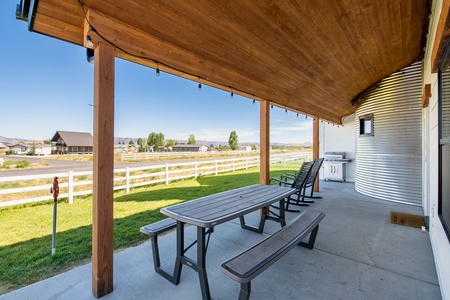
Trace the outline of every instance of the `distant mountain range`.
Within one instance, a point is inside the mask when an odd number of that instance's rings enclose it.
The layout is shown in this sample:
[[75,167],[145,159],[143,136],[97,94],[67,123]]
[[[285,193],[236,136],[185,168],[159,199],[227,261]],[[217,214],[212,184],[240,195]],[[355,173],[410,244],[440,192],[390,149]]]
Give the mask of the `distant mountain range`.
[[[15,138],[9,138],[0,136],[0,143],[3,143],[9,145],[17,144],[21,142],[28,143],[38,142],[42,142],[44,141]],[[126,137],[114,137],[114,144],[125,143],[127,146],[132,139],[136,145],[138,138]],[[223,145],[228,145],[228,141],[215,141],[201,140],[197,140],[197,144],[214,145],[214,146]],[[303,143],[272,143],[272,145],[285,146],[299,146],[308,147],[312,146],[312,142],[307,142]],[[250,142],[246,143],[239,143],[240,146],[249,145],[259,145],[259,142]],[[187,140],[173,140],[177,143],[187,143]]]
[[27,139],[13,138],[9,138],[1,136],[0,137],[0,143],[6,144],[8,145],[12,145],[17,144],[21,142],[25,143],[42,142],[44,141],[32,140]]

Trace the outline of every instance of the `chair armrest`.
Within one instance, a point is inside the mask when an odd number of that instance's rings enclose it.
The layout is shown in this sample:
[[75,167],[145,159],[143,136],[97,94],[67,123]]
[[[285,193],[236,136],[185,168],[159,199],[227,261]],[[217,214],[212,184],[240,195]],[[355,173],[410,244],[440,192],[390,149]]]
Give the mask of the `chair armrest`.
[[274,177],[270,178],[270,180],[269,184],[272,183],[272,180],[275,181],[281,186],[282,185],[289,186],[293,183],[290,181],[283,180],[276,178],[272,178]]
[[284,174],[280,176],[283,181],[283,178],[287,178],[284,180],[289,179],[295,179],[296,175],[294,174],[293,174],[288,173]]

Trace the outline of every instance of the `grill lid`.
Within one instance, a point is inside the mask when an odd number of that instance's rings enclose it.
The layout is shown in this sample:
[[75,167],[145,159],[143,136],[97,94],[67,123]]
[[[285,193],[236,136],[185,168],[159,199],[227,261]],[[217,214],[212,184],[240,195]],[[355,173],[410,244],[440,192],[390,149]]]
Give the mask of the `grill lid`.
[[324,155],[324,159],[333,159],[331,158],[341,159],[345,158],[345,152],[325,152]]

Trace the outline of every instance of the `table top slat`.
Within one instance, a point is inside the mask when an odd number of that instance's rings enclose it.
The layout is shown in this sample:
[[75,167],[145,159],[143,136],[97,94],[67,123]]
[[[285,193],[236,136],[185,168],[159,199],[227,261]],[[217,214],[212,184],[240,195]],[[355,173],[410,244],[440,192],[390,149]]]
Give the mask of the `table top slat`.
[[296,190],[291,188],[272,185],[255,184],[255,185],[248,186],[207,196],[197,199],[166,207],[161,209],[162,213],[174,219],[190,224],[202,227],[210,227],[230,220],[246,214],[276,202],[296,192]]

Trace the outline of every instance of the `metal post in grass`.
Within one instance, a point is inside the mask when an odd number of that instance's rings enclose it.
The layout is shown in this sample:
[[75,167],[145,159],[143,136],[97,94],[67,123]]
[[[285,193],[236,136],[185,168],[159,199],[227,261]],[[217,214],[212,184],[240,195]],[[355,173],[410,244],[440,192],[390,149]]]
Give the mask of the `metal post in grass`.
[[52,257],[56,252],[56,226],[57,206],[57,199],[59,194],[59,190],[58,177],[54,177],[53,185],[50,189],[50,192],[53,193],[54,202],[53,211],[53,223],[52,242]]

